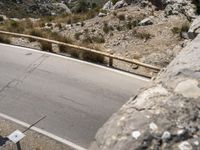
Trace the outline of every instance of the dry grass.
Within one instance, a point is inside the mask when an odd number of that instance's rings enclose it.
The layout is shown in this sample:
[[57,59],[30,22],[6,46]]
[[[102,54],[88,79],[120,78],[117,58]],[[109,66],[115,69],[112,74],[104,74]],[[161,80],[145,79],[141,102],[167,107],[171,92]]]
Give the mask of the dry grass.
[[[50,30],[46,30],[41,28],[44,27],[46,22],[53,23],[51,22],[55,22],[57,23],[59,28],[62,28],[61,23],[65,22],[66,23],[71,23],[82,22],[87,19],[91,18],[95,16],[97,12],[94,10],[92,10],[85,13],[79,14],[67,15],[57,16],[53,16],[45,17],[38,21],[34,22],[33,23],[30,19],[26,19],[22,21],[7,20],[2,24],[0,25],[0,29],[3,30],[17,33],[21,33],[39,37],[41,37],[58,41],[62,42],[67,43],[73,44],[75,42],[70,38],[64,37],[61,35]],[[101,56],[97,54],[89,52],[81,51],[74,49],[61,45],[59,45],[59,48],[60,52],[69,54],[73,57],[93,62],[100,63],[104,63],[104,57]],[[88,46],[89,44],[87,43],[104,43],[105,41],[103,35],[93,36],[87,36],[87,32],[85,31],[86,35],[85,36],[85,40],[82,41],[85,47],[90,47]],[[40,44],[43,51],[53,52],[52,45],[51,43],[43,41],[38,41]],[[11,42],[6,38],[4,38],[0,37],[0,42],[9,43]],[[75,36],[76,39],[79,39],[80,35],[78,32]],[[32,42],[36,40],[30,39],[28,41]]]
[[41,48],[43,51],[52,52],[53,52],[52,47],[52,43],[51,43],[44,41],[40,41]]

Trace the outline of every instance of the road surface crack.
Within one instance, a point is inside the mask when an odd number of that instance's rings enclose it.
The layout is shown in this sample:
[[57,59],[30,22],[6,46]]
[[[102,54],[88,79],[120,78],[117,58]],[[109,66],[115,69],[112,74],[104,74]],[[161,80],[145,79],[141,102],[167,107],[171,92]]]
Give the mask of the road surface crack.
[[14,79],[10,81],[4,86],[0,89],[0,94],[11,88],[15,88],[19,85],[17,84],[22,84],[31,74],[33,72],[46,60],[49,56],[50,55],[44,54],[38,58],[29,65],[28,66],[26,69],[25,73],[20,77],[18,78],[20,79]]
[[87,105],[83,104],[80,103],[75,101],[75,100],[62,96],[59,96],[60,98],[71,102],[78,105],[86,107],[89,107]]
[[26,80],[40,65],[50,56],[46,54],[43,54],[42,56],[38,58],[32,63],[28,66],[26,70],[27,70],[24,74],[20,79],[20,83],[23,83],[25,79]]
[[0,93],[4,92],[5,90],[9,89],[11,84],[17,80],[15,79],[14,79],[10,81],[4,86],[0,89]]

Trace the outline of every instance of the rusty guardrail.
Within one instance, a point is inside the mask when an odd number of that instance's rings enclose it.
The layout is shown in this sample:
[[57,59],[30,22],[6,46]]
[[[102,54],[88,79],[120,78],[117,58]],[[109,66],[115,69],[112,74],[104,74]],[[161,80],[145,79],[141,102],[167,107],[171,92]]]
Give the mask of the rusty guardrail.
[[65,46],[71,48],[88,52],[90,52],[101,55],[105,57],[108,57],[109,59],[109,66],[113,67],[113,60],[119,60],[127,63],[134,64],[150,69],[155,70],[153,71],[158,72],[162,69],[159,67],[158,67],[143,63],[138,61],[139,60],[125,58],[123,57],[117,56],[107,53],[103,52],[93,49],[80,46],[75,45],[62,42],[53,40],[40,37],[29,35],[22,34],[18,33],[14,33],[6,31],[1,31],[0,29],[0,34],[2,34],[12,36],[27,38],[30,38],[36,40],[43,41],[56,44]]

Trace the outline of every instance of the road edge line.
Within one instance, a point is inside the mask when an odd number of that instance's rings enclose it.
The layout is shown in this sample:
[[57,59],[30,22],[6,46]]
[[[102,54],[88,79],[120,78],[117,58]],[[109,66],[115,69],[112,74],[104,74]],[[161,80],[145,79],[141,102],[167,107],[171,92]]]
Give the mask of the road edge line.
[[[77,150],[88,150],[74,143],[63,138],[57,136],[51,133],[36,127],[32,127],[31,130],[32,130],[48,137],[64,144]],[[11,121],[20,125],[27,128],[27,127],[31,126],[29,124],[14,118],[5,114],[1,113],[0,112],[0,117],[1,117],[7,120]]]
[[30,48],[21,46],[13,45],[8,44],[0,43],[0,45],[8,46],[12,47],[21,48],[28,51],[31,51],[43,54],[48,54],[48,55],[61,58],[66,59],[77,62],[86,64],[88,65],[97,67],[103,69],[118,73],[122,75],[126,75],[126,76],[134,78],[147,82],[151,81],[152,80],[145,77],[140,76],[135,74],[128,73],[123,71],[118,70],[103,66],[96,64],[81,60],[72,58],[70,57],[64,56],[59,54],[51,53],[43,51],[42,51],[35,49]]

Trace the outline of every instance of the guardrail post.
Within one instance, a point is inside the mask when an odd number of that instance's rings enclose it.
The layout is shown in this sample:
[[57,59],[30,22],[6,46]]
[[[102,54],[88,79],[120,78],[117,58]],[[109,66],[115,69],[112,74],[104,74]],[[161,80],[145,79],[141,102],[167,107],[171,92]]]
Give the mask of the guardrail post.
[[112,67],[113,67],[113,58],[109,57],[109,66]]
[[17,142],[16,145],[17,146],[17,150],[22,150],[21,147],[20,142]]

